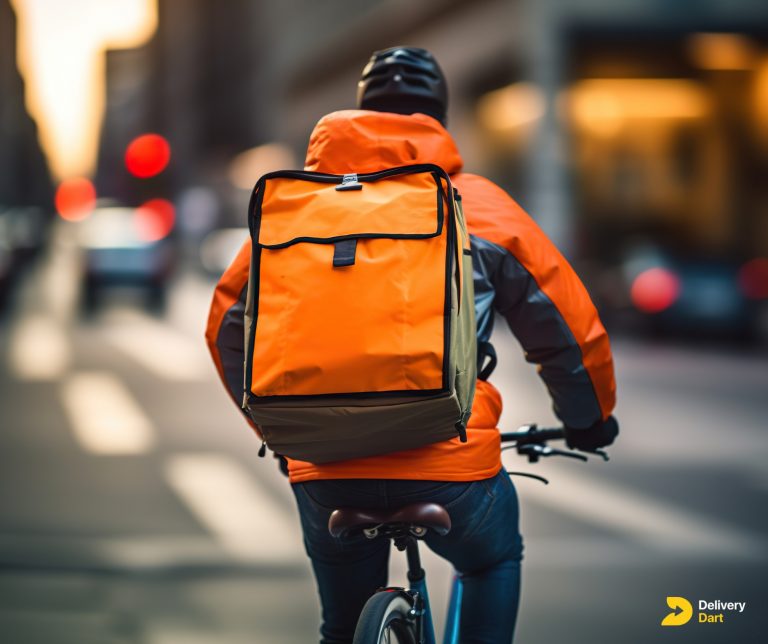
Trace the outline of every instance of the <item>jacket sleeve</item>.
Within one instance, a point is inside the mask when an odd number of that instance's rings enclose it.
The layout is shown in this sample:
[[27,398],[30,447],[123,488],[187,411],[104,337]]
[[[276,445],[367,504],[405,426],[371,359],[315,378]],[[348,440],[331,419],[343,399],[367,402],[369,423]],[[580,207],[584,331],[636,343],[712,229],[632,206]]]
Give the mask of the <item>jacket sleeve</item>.
[[543,232],[512,198],[490,181],[471,175],[460,175],[457,186],[462,193],[470,232],[495,246],[498,253],[491,278],[495,292],[495,308],[505,319],[524,349],[526,360],[536,365],[552,399],[555,413],[565,425],[575,428],[585,428],[610,415],[615,405],[615,378],[609,339],[586,289],[570,265]]
[[[241,406],[244,387],[244,316],[247,286],[250,266],[251,244],[249,239],[243,245],[232,263],[222,276],[215,289],[209,313],[206,334],[207,344],[218,373],[227,391],[239,409]],[[260,434],[257,426],[246,417],[251,426]]]

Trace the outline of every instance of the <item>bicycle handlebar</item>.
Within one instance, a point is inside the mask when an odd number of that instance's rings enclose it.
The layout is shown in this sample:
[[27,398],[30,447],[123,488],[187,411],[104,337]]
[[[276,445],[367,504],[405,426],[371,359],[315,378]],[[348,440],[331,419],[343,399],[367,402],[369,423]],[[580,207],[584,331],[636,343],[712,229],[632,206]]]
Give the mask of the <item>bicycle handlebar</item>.
[[608,456],[605,451],[598,449],[586,452],[569,449],[558,449],[548,446],[546,441],[555,440],[561,440],[565,438],[565,432],[564,428],[539,429],[535,423],[521,427],[517,432],[500,433],[501,443],[510,442],[515,444],[502,448],[503,451],[515,448],[519,455],[526,456],[531,463],[536,462],[542,457],[553,456],[562,456],[585,461],[588,460],[587,454],[600,456],[605,461],[609,460]]
[[565,438],[565,433],[563,428],[540,429],[534,424],[521,427],[518,431],[514,432],[500,433],[502,442],[514,442],[520,445],[534,443],[544,443],[550,440],[559,440]]

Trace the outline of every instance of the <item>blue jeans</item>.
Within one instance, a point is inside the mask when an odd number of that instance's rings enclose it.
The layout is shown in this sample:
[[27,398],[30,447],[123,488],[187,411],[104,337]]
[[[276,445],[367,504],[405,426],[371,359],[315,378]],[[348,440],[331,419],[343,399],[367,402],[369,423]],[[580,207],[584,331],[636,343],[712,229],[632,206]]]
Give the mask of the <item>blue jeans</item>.
[[305,546],[314,570],[322,606],[321,644],[345,644],[352,641],[356,623],[363,605],[376,590],[387,585],[390,541],[383,538],[368,540],[363,535],[342,539],[332,538],[327,529],[329,516],[333,509],[344,507],[367,509],[394,509],[414,502],[429,501],[443,505],[451,516],[452,528],[448,535],[440,537],[431,532],[424,540],[432,550],[449,561],[463,578],[464,590],[460,622],[460,641],[464,644],[509,644],[512,640],[519,599],[522,542],[518,526],[519,509],[515,489],[506,472],[502,470],[494,478],[473,482],[450,482],[395,480],[324,480],[293,484],[303,529]]

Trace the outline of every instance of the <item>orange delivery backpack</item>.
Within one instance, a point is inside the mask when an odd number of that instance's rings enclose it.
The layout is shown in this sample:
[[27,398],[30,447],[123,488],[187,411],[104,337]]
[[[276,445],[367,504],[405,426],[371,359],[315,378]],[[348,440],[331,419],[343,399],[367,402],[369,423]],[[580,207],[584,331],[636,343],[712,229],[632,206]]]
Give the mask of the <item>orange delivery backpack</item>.
[[245,312],[245,366],[243,409],[260,428],[266,444],[277,453],[316,464],[395,452],[457,437],[465,443],[476,380],[476,331],[470,246],[458,193],[452,187],[449,176],[437,165],[421,164],[392,168],[377,173],[339,175],[300,171],[278,171],[262,176],[254,187],[249,208],[252,253]]

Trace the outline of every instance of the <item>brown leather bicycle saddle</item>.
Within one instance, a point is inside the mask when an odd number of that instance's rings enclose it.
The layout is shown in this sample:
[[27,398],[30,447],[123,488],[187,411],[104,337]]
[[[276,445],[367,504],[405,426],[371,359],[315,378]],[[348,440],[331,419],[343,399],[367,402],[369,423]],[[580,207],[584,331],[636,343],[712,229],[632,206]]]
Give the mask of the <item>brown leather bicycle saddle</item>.
[[451,527],[451,519],[444,507],[434,503],[414,503],[395,510],[367,510],[343,508],[334,510],[329,519],[328,529],[332,536],[341,537],[353,530],[372,528],[377,526],[397,524],[420,527],[431,529],[442,536],[448,533]]

